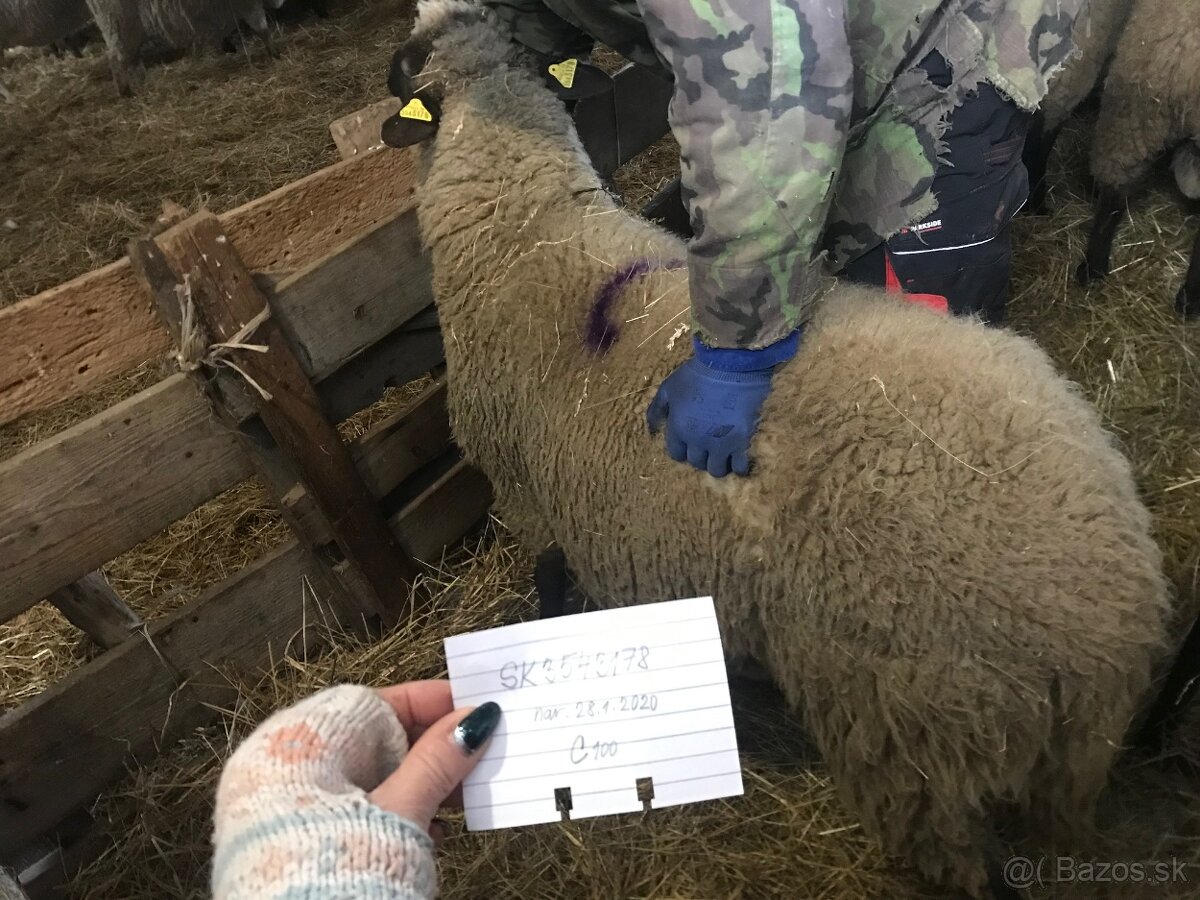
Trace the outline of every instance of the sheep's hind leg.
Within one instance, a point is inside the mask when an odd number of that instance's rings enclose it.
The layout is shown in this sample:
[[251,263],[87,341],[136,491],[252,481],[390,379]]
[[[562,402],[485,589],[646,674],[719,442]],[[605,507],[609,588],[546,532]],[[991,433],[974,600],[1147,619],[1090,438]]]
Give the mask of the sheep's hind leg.
[[145,69],[142,52],[145,36],[138,14],[136,5],[118,0],[87,0],[88,9],[92,14],[105,42],[112,76],[119,96],[132,96],[145,80]]
[[272,37],[270,24],[264,7],[260,5],[255,11],[244,20],[253,33],[261,40],[269,56],[273,59],[279,59],[279,52],[275,45]]
[[1105,277],[1109,271],[1112,245],[1118,228],[1122,220],[1126,205],[1125,197],[1115,188],[1104,186],[1100,192],[1085,257],[1076,272],[1076,278],[1079,284],[1085,286],[1095,280]]
[[1023,160],[1027,170],[1030,187],[1030,196],[1025,208],[1028,213],[1034,215],[1044,215],[1048,213],[1048,185],[1046,179],[1049,158],[1056,142],[1060,128],[1046,129],[1044,113],[1039,113],[1032,119],[1023,154]]
[[280,59],[280,53],[273,40],[269,26],[265,26],[261,31],[256,28],[254,29],[259,38],[261,39],[268,54],[271,59]]
[[[1197,619],[1178,651],[1174,661],[1150,707],[1135,743],[1154,754],[1161,753],[1179,723],[1179,717],[1200,689],[1200,619]],[[1200,270],[1197,260],[1199,253],[1193,256],[1193,270]]]
[[556,543],[548,548],[539,555],[535,563],[534,579],[535,587],[539,602],[539,617],[543,619],[562,616],[565,611],[566,596],[568,579],[565,557],[560,547]]
[[680,177],[676,177],[647,203],[641,212],[643,217],[686,240],[691,238],[693,234],[688,212],[682,198]]
[[1176,297],[1176,308],[1180,315],[1188,319],[1200,319],[1200,229],[1198,229],[1191,256],[1190,265],[1183,284]]

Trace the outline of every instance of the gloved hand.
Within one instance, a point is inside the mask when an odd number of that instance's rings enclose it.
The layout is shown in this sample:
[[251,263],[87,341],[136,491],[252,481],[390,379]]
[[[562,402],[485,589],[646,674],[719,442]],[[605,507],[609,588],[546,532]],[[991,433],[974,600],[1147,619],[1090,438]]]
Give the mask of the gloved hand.
[[683,364],[662,382],[646,413],[649,430],[654,435],[666,424],[667,453],[675,461],[685,461],[715,477],[724,477],[731,469],[738,475],[748,475],[750,470],[749,446],[758,423],[761,406],[769,393],[775,368],[795,354],[798,343],[798,332],[762,350],[720,350],[707,347],[696,339],[696,356]]

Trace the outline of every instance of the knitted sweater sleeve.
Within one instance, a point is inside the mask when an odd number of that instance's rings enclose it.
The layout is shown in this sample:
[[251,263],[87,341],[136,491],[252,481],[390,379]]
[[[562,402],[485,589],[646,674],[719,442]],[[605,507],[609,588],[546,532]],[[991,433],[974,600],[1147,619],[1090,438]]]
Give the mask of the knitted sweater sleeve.
[[273,898],[361,898],[365,900],[426,900],[437,896],[437,876],[430,836],[413,822],[373,805],[366,794],[394,771],[408,750],[407,735],[389,705],[372,690],[357,685],[329,688],[269,717],[242,744],[225,765],[216,796],[212,889],[215,900],[269,900]]

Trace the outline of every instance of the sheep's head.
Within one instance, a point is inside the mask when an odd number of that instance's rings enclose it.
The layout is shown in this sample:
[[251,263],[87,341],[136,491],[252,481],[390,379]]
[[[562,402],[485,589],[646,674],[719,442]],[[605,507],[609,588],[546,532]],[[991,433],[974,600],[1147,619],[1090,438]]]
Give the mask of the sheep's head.
[[394,54],[388,79],[389,90],[405,104],[399,112],[383,123],[381,135],[385,144],[400,148],[422,142],[436,133],[444,100],[478,80],[504,70],[520,67],[540,71],[548,88],[564,99],[579,99],[611,90],[611,80],[603,72],[576,59],[552,59],[540,56],[514,42],[510,30],[491,9],[479,0],[420,0],[412,33]]

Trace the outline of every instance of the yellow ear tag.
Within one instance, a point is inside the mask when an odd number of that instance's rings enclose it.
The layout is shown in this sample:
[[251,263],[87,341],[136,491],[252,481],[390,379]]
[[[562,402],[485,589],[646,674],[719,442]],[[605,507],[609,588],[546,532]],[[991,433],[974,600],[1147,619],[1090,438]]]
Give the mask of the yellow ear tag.
[[578,64],[577,60],[572,58],[555,64],[551,64],[548,68],[549,74],[557,80],[564,88],[569,89],[572,87]]
[[414,97],[399,111],[398,115],[402,118],[414,119],[426,122],[432,122],[433,116],[419,98]]

